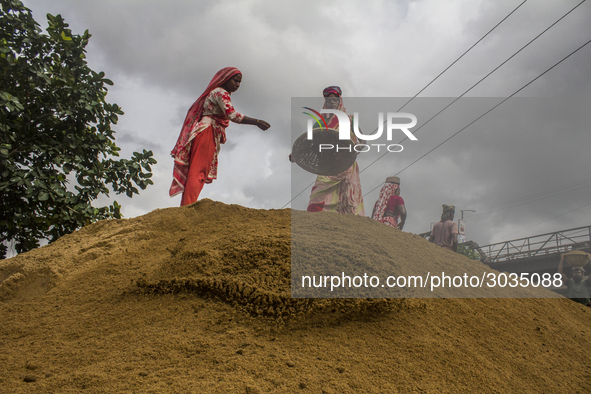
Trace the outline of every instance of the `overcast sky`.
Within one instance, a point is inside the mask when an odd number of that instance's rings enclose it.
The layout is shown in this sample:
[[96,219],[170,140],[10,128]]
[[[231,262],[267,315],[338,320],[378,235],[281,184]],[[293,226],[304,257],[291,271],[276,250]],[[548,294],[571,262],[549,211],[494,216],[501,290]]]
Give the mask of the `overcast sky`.
[[[264,133],[253,126],[231,124],[227,130],[228,140],[220,152],[218,180],[204,187],[200,197],[261,209],[283,208],[300,190],[291,190],[292,176],[305,186],[316,178],[287,160],[291,147],[291,97],[319,97],[326,86],[340,85],[346,107],[348,97],[412,97],[522,2],[513,0],[325,1],[62,0],[24,0],[44,29],[47,13],[62,15],[76,35],[88,29],[92,35],[87,49],[89,66],[115,82],[106,99],[121,106],[125,113],[116,127],[116,141],[125,157],[138,150],[151,149],[159,163],[153,167],[155,185],[132,199],[114,194],[98,203],[118,200],[127,218],[180,204],[180,196],[168,198],[173,162],[169,154],[175,143],[186,112],[219,68],[235,66],[243,72],[242,86],[231,98],[240,113],[268,121],[273,126]],[[508,101],[411,166],[406,167],[505,98],[509,96],[591,38],[591,5],[587,1],[468,93],[473,100],[461,101],[434,119],[417,133],[418,141],[404,143],[404,151],[383,158],[364,171],[371,161],[359,158],[366,211],[369,216],[385,177],[400,173],[402,194],[409,213],[405,231],[420,233],[429,230],[430,223],[440,220],[441,204],[455,204],[457,220],[460,210],[476,210],[463,213],[467,223],[467,237],[481,245],[591,224],[591,134],[589,117],[591,98],[591,43],[517,94],[523,99]],[[577,0],[529,0],[418,97],[456,98],[576,5]],[[305,209],[310,192],[308,188],[287,207]],[[418,100],[445,106],[450,100]],[[423,115],[417,126],[428,119]]]

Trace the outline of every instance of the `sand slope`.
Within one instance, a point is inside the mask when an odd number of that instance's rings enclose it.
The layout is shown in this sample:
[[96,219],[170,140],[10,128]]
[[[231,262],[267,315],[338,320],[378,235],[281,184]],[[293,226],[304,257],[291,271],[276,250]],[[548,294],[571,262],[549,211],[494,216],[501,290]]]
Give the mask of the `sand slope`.
[[[327,300],[290,298],[291,210],[257,210],[203,200],[192,206],[159,210],[135,219],[102,221],[86,227],[47,246],[0,262],[0,393],[402,393],[480,392],[591,393],[591,309],[565,299],[457,299]],[[332,226],[355,237],[365,230],[394,241],[383,249],[419,266],[426,259],[471,270],[475,263],[431,245],[415,236],[378,225],[366,218],[292,212],[304,222],[317,221],[313,228]],[[317,243],[318,237],[302,237],[297,242]]]

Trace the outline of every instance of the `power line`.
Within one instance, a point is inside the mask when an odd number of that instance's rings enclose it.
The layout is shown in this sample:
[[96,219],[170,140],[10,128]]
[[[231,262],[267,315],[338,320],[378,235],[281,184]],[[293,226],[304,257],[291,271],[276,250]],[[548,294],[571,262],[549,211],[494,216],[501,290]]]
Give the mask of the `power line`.
[[[461,55],[441,72],[401,107],[397,110],[399,111],[405,107],[409,103],[433,83],[450,68],[455,64],[471,50],[486,37],[502,23],[520,8],[528,0],[525,0],[521,3],[492,28]],[[299,193],[284,205],[281,209],[285,208],[289,204],[298,197],[314,183],[314,181],[307,186]],[[379,129],[375,129],[374,132]],[[364,170],[360,171],[363,172]]]
[[486,37],[502,23],[521,7],[527,0],[525,0],[520,4],[512,11],[507,15],[476,42],[446,68],[416,94],[410,99],[401,107],[397,111],[397,112],[404,108],[408,104],[428,87],[434,82],[450,68],[460,60],[465,55]]
[[[465,95],[484,80],[505,64],[532,43],[563,19],[587,0],[582,0],[582,1],[549,26],[545,29],[516,52],[496,67],[454,100],[434,115],[414,131],[414,136],[423,127]],[[380,156],[361,171],[359,172],[361,173],[370,167],[387,154],[387,152]],[[364,197],[384,184],[382,183],[365,194]],[[408,137],[404,137],[399,143],[400,144],[405,141]],[[397,175],[410,166],[408,166],[394,175]],[[413,165],[416,161],[410,164]],[[517,93],[516,91],[513,95]],[[505,101],[504,99],[501,103]],[[439,144],[435,149],[439,146]]]
[[[473,124],[492,111],[519,92],[544,75],[555,67],[587,45],[591,42],[591,39],[565,57],[532,80],[522,87],[507,97],[464,127],[433,148],[427,152],[395,174],[398,175],[411,166],[435,150],[467,128]],[[369,192],[364,195],[365,196],[382,185],[381,183]]]
[[396,176],[414,164],[445,143],[473,124],[492,111],[519,92],[544,75],[551,70],[578,51],[587,45],[591,42],[591,39],[585,43],[556,63],[541,74],[516,91],[496,105],[477,118],[445,140],[410,164],[397,173],[396,172]]
[[279,209],[282,209],[286,207],[288,205],[294,200],[298,197],[311,186],[316,182],[314,181],[307,186],[299,193],[295,196],[283,206]]

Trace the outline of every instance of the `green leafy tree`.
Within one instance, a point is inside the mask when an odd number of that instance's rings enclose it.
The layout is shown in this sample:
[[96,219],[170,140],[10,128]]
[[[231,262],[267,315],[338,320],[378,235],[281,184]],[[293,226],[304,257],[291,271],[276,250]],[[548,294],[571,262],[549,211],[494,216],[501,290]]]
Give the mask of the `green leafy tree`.
[[480,256],[479,253],[472,248],[464,244],[459,244],[458,247],[457,252],[473,260],[480,260]]
[[151,151],[135,152],[130,159],[116,159],[120,150],[115,144],[114,132],[111,127],[123,113],[117,105],[106,103],[107,85],[112,85],[103,72],[97,73],[89,68],[85,59],[85,49],[91,35],[87,31],[81,35],[74,35],[60,15],[47,15],[48,23],[47,34],[43,33],[30,10],[17,0],[0,0],[0,153],[0,258],[5,258],[7,249],[6,244],[11,241],[19,253],[35,248],[41,239],[52,241],[89,223],[106,218],[121,218],[120,205],[115,201],[111,206],[93,207],[92,203],[100,194],[109,195],[109,185],[117,194],[124,193],[130,197],[151,184],[151,165],[156,163]]

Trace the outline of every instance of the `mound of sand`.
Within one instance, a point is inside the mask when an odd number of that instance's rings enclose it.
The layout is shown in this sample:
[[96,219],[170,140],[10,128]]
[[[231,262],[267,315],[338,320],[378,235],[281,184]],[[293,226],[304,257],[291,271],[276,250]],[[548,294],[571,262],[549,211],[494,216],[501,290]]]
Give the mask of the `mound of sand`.
[[[322,289],[301,290],[298,282],[302,273],[321,274],[335,264],[353,275],[366,271],[402,274],[439,270],[450,272],[490,272],[487,267],[435,246],[417,236],[384,226],[367,218],[283,210],[257,210],[205,200],[188,207],[158,210],[134,219],[104,221],[92,224],[47,246],[0,262],[0,341],[0,392],[67,393],[90,392],[284,393],[497,392],[591,392],[591,309],[565,299],[291,298],[291,292],[300,297],[332,297],[344,294],[324,294]],[[437,293],[437,297],[469,297],[469,293]],[[354,297],[377,296],[360,290]],[[292,251],[296,269],[291,271]],[[422,294],[395,294],[408,297]]]

